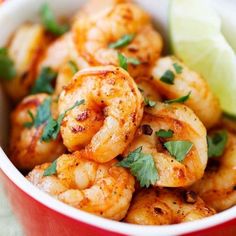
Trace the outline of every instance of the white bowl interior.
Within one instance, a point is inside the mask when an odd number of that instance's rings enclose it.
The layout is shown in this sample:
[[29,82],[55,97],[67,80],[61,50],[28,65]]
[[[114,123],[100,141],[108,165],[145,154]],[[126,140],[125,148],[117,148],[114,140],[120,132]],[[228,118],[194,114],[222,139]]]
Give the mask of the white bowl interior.
[[[236,214],[236,206],[230,209],[216,215],[200,220],[193,222],[184,223],[176,225],[164,226],[145,226],[126,224],[101,218],[73,208],[58,201],[57,201],[30,184],[12,164],[7,157],[2,149],[0,147],[0,167],[9,178],[26,193],[46,206],[73,218],[101,228],[112,230],[118,232],[130,235],[158,235],[173,235],[187,233],[206,228],[219,224],[234,218]],[[32,0],[13,0],[3,5],[0,9],[0,46],[3,46],[11,35],[19,25],[28,20],[38,20],[37,16],[39,8],[45,1],[41,0],[34,1],[32,5]],[[167,28],[168,0],[137,0],[138,3],[148,11],[149,11],[161,32],[166,39],[168,30]],[[56,15],[61,16],[65,16],[73,14],[86,0],[48,0]],[[7,142],[8,124],[8,106],[0,85],[0,144],[3,148]]]

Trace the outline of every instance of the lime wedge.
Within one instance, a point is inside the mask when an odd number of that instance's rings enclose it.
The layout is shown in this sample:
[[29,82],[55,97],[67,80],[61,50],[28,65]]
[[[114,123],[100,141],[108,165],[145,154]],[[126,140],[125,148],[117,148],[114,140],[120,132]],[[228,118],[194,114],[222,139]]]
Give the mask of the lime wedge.
[[170,32],[172,48],[176,56],[183,60],[185,64],[202,75],[208,82],[211,88],[220,101],[221,106],[224,111],[233,115],[236,115],[236,57],[233,50],[221,32],[221,20],[209,3],[209,1],[203,0],[172,0],[170,12]]

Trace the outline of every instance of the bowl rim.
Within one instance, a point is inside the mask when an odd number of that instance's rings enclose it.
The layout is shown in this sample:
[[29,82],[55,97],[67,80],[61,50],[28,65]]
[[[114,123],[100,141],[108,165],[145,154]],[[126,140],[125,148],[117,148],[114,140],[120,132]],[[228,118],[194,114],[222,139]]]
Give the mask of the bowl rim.
[[[138,235],[142,236],[155,235],[158,231],[158,235],[171,235],[191,233],[197,231],[206,229],[226,222],[236,218],[236,206],[215,215],[199,220],[178,224],[173,225],[151,226],[144,226],[140,225],[128,224],[107,219],[94,215],[72,207],[61,202],[55,199],[49,195],[41,191],[29,182],[15,167],[4,152],[0,146],[0,168],[5,175],[21,190],[26,194],[38,202],[54,211],[64,215],[77,221],[106,230],[123,234],[132,235]],[[12,7],[16,8],[22,4],[29,4],[33,0],[15,0],[4,3],[1,10],[7,16],[8,9],[10,13]]]
[[41,191],[36,187],[29,182],[16,168],[11,162],[4,152],[2,148],[0,148],[0,167],[3,173],[20,189],[26,194],[43,205],[57,212],[75,220],[106,230],[118,233],[130,235],[156,235],[157,231],[161,235],[173,235],[190,233],[212,227],[226,222],[231,220],[235,218],[236,212],[236,206],[215,215],[202,219],[191,222],[184,223],[171,225],[153,226],[146,226],[131,224],[124,223],[111,220],[100,217],[74,208],[55,199],[49,195]]

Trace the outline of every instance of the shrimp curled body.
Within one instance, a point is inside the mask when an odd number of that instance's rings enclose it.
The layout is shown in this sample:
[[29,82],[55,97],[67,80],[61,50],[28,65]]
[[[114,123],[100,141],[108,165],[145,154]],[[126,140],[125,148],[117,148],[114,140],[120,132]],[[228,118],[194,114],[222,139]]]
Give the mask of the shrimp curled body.
[[[174,104],[168,105],[158,102],[155,108],[145,110],[145,113],[141,124],[141,128],[137,131],[136,136],[131,144],[124,154],[127,154],[141,146],[144,153],[150,153],[153,157],[160,179],[154,185],[168,187],[178,187],[190,185],[201,178],[203,175],[207,160],[207,153],[206,130],[202,123],[190,109],[181,104]],[[163,146],[163,144],[168,141],[188,141],[192,143],[192,148],[181,162],[177,161]],[[173,136],[165,139],[157,137],[155,133],[161,129],[173,131]],[[147,134],[143,131],[143,127],[148,125],[152,132]]]
[[191,221],[204,218],[215,214],[215,210],[207,206],[201,198],[197,196],[194,192],[190,191],[186,191],[174,189],[170,190],[166,189],[147,189],[141,191],[135,196],[130,208],[125,219],[126,222],[135,224],[148,225],[157,225],[172,224]]
[[[38,165],[47,162],[52,161],[62,154],[64,153],[65,149],[60,136],[55,140],[50,140],[49,142],[45,142],[41,141],[41,138],[45,124],[43,124],[37,127],[33,126],[29,128],[25,127],[25,122],[32,122],[28,112],[30,111],[35,117],[37,108],[40,106],[45,99],[49,98],[49,96],[45,94],[38,94],[36,95],[28,96],[21,102],[13,112],[11,116],[11,126],[12,128],[11,132],[10,147],[9,154],[12,162],[20,169],[29,170],[33,169],[35,165]],[[58,111],[53,111],[54,114]]]
[[134,190],[134,178],[128,171],[115,165],[116,161],[114,160],[105,164],[99,164],[93,161],[86,160],[80,156],[73,154],[63,155],[57,159],[56,174],[49,176],[43,176],[45,169],[47,169],[50,164],[49,163],[38,166],[28,175],[27,179],[40,189],[55,197],[59,200],[76,208],[107,218],[117,220],[123,219],[128,209]]
[[195,183],[191,188],[199,194],[199,195],[205,202],[218,211],[222,211],[236,204],[236,188],[235,190],[236,182],[236,137],[232,133],[228,132],[228,139],[226,147],[224,152],[222,156],[209,160],[208,168],[206,170],[204,175],[202,179]]
[[[152,71],[154,79],[153,81],[159,90],[160,93],[168,99],[175,99],[186,95],[191,92],[189,99],[184,103],[193,110],[207,128],[214,126],[219,120],[221,115],[221,111],[219,102],[212,92],[206,81],[199,75],[195,72],[190,70],[189,68],[174,57],[164,57],[157,61]],[[162,76],[168,71],[174,72],[174,77],[173,84],[169,84],[161,80]],[[174,66],[180,67],[179,71],[174,68]]]
[[[73,41],[79,55],[87,62],[89,66],[110,65],[119,65],[118,57],[117,55],[118,51],[128,58],[135,58],[139,60],[140,64],[138,65],[129,64],[128,69],[130,74],[133,78],[149,73],[149,69],[159,57],[162,49],[162,39],[158,32],[155,31],[152,26],[148,14],[133,3],[121,3],[92,15],[80,17],[75,21],[72,31],[73,35]],[[134,37],[132,41],[127,45],[117,49],[115,48],[110,48],[109,45],[119,40],[126,35],[133,35]],[[81,64],[80,69],[85,64]]]
[[85,157],[102,163],[110,160],[121,154],[132,140],[135,133],[141,121],[143,114],[143,98],[134,81],[125,70],[117,67],[108,66],[106,67],[97,67],[85,69],[76,74],[72,81],[62,92],[59,101],[59,111],[62,113],[78,100],[84,99],[85,103],[75,108],[67,113],[61,125],[61,133],[65,145],[69,150],[74,151],[86,148],[83,151]]

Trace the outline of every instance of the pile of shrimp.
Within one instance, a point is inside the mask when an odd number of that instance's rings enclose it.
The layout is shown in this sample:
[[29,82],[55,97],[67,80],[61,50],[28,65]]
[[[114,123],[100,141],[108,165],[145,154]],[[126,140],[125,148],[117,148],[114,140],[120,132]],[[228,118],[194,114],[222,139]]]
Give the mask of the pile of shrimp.
[[[163,55],[163,38],[155,28],[148,13],[132,2],[123,0],[91,0],[81,8],[71,22],[70,30],[58,37],[51,36],[42,24],[27,23],[18,28],[7,45],[9,54],[16,68],[16,77],[4,83],[5,89],[15,105],[11,115],[11,129],[8,154],[11,160],[33,185],[55,198],[71,206],[106,218],[129,223],[145,225],[154,225],[173,224],[201,219],[234,206],[236,202],[236,136],[233,122],[223,117],[219,102],[202,76],[188,68],[182,61],[172,55]],[[220,154],[214,157],[209,156],[209,142],[206,137],[217,134],[224,132],[225,144]],[[42,70],[47,70],[55,77],[53,82],[49,81],[46,91],[35,92],[33,88],[41,75],[41,84],[47,83],[41,74]],[[179,143],[189,145],[184,154],[177,156],[179,146],[175,146],[171,153],[167,145]],[[123,164],[128,157],[131,162],[139,162],[147,168],[141,173],[130,167],[132,163]],[[148,182],[145,178],[149,175],[155,176]],[[126,60],[124,66],[121,60]]]

